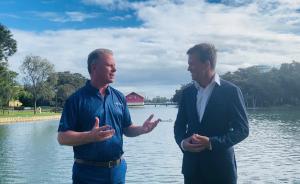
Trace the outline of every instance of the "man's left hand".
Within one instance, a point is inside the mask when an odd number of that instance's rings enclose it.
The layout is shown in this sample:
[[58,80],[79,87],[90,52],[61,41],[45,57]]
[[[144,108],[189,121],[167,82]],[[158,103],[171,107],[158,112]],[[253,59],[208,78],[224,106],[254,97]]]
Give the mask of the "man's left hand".
[[146,120],[142,126],[142,129],[144,134],[147,133],[151,132],[157,125],[157,124],[162,120],[158,119],[154,121],[151,121],[154,115],[152,113],[147,120]]
[[194,134],[191,139],[191,143],[190,141],[191,144],[196,144],[200,146],[200,145],[205,149],[210,149],[211,145],[210,144],[209,138],[208,137],[197,134]]

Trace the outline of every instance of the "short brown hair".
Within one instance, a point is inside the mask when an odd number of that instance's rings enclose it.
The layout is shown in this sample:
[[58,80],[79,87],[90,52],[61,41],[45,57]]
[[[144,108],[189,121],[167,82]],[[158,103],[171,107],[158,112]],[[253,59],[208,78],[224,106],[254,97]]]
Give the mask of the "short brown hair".
[[102,59],[104,55],[113,55],[113,52],[111,50],[107,49],[99,48],[101,49],[96,49],[89,54],[88,57],[87,63],[88,65],[88,72],[91,73],[91,65],[95,63],[97,63],[95,62],[99,59]]
[[200,62],[205,62],[209,61],[212,69],[215,69],[217,57],[217,50],[216,50],[214,45],[209,43],[202,43],[194,46],[187,51],[187,54],[190,55],[194,54],[198,57]]

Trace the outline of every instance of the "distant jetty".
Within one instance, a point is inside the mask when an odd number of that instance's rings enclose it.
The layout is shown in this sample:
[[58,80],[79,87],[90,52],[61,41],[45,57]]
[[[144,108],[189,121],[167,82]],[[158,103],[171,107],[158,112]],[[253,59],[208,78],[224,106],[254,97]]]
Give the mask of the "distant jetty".
[[178,105],[178,103],[172,102],[155,103],[153,103],[155,102],[146,102],[142,104],[134,103],[128,103],[128,107],[134,107],[132,108],[139,107],[143,107],[147,105],[158,106],[163,106],[176,105],[174,106]]
[[161,105],[165,106],[172,105],[178,105],[178,103],[174,102],[145,102],[144,105]]

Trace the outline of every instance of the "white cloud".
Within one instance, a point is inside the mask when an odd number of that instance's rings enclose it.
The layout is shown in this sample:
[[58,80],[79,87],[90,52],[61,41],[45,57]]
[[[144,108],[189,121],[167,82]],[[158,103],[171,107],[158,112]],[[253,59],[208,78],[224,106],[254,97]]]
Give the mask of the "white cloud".
[[82,0],[83,3],[87,5],[96,5],[104,7],[110,9],[126,9],[131,8],[131,3],[126,0]]
[[30,12],[36,16],[41,17],[53,22],[59,22],[63,23],[68,22],[81,22],[87,19],[95,18],[99,16],[99,13],[85,13],[74,11],[68,11],[63,13],[51,12]]
[[128,15],[130,14],[123,16],[114,16],[110,18],[111,20],[116,21],[121,21],[132,18],[132,15]]
[[71,11],[73,12],[66,12],[67,17],[69,18],[66,18],[70,20],[68,21],[74,21],[81,22],[87,19],[98,17],[99,14],[97,13],[86,13]]
[[[18,68],[23,58],[29,54],[38,55],[49,59],[56,67],[57,71],[65,71],[78,72],[88,76],[86,66],[86,58],[89,52],[98,47],[109,48],[114,51],[117,62],[117,80],[114,85],[128,93],[132,90],[142,92],[149,97],[161,95],[170,97],[179,86],[190,81],[190,76],[187,70],[187,58],[185,53],[188,48],[200,42],[213,42],[219,51],[217,69],[219,73],[236,70],[240,67],[246,67],[259,64],[265,64],[273,66],[277,66],[284,62],[299,61],[300,57],[300,47],[299,12],[300,2],[290,2],[286,0],[267,0],[261,5],[258,0],[244,5],[232,6],[221,4],[211,4],[196,0],[187,0],[180,3],[174,3],[170,1],[151,1],[143,3],[131,3],[130,7],[135,8],[138,18],[145,23],[140,27],[132,28],[119,28],[72,30],[47,31],[39,33],[12,30],[17,41],[19,50],[13,57],[9,58],[12,68]],[[268,12],[261,11],[268,6]],[[96,1],[105,5],[106,1]],[[285,22],[282,20],[290,20]]]
[[21,17],[17,15],[9,13],[0,13],[0,18],[9,18],[20,19]]

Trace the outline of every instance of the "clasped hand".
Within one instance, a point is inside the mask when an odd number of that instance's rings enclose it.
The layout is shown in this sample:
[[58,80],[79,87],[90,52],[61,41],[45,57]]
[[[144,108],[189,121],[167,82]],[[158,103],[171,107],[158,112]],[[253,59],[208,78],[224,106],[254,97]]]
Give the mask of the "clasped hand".
[[200,152],[204,150],[209,148],[210,146],[209,138],[205,136],[202,136],[198,134],[193,134],[193,135],[183,140],[182,146],[185,151],[194,152]]

